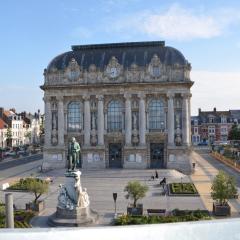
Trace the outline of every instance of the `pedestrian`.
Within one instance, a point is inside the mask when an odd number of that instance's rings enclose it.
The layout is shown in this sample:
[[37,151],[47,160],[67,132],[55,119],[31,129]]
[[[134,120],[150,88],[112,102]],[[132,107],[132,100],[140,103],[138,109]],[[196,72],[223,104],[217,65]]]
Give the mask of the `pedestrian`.
[[158,179],[159,178],[157,170],[155,172],[155,178]]

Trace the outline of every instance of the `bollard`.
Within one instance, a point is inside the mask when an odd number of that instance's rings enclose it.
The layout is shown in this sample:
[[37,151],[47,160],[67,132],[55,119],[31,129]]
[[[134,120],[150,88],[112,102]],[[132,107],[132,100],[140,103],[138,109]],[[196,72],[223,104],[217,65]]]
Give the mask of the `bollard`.
[[14,218],[13,201],[13,195],[10,193],[9,193],[5,195],[5,207],[6,223],[6,228],[14,228]]

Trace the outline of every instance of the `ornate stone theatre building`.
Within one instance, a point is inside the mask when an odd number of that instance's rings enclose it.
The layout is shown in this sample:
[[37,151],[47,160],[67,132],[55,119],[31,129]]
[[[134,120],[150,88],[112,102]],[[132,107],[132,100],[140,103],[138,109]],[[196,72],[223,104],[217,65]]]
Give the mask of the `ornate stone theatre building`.
[[165,46],[165,42],[161,41],[153,42],[138,42],[72,46],[72,50],[55,57],[44,71],[45,83],[40,87],[44,91],[45,113],[45,139],[43,168],[66,167],[68,143],[73,135],[81,145],[81,158],[80,167],[86,168],[174,168],[190,174],[191,168],[190,147],[191,143],[190,101],[191,96],[190,89],[193,83],[190,79],[191,66],[181,52],[171,47]]

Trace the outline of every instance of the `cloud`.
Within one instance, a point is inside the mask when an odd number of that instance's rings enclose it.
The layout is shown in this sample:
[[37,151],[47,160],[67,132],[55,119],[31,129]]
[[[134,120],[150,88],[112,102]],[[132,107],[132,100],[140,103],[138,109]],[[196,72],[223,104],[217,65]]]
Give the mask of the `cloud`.
[[199,107],[203,110],[212,110],[215,106],[219,110],[240,109],[240,97],[239,93],[240,85],[240,72],[221,72],[199,71],[192,71],[191,75],[191,79],[195,82],[192,88],[192,115],[196,115]]
[[233,9],[215,9],[215,11],[207,13],[202,10],[191,9],[189,8],[184,8],[177,4],[172,4],[167,10],[163,11],[146,11],[134,14],[134,15],[126,17],[126,16],[113,24],[115,31],[126,32],[127,29],[130,34],[140,33],[155,37],[161,37],[166,39],[179,40],[204,39],[209,39],[214,37],[221,36],[231,25],[240,23],[240,17],[237,11]]

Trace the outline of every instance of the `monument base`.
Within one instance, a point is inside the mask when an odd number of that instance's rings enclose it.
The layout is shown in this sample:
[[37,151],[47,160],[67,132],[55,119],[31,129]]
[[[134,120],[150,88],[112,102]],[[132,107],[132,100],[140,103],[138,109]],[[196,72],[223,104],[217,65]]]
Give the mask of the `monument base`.
[[63,227],[76,227],[89,225],[95,223],[98,219],[98,214],[92,210],[88,207],[84,208],[76,208],[72,210],[68,209],[60,209],[62,208],[57,207],[57,211],[52,215],[48,218],[48,225],[54,227],[60,226]]

